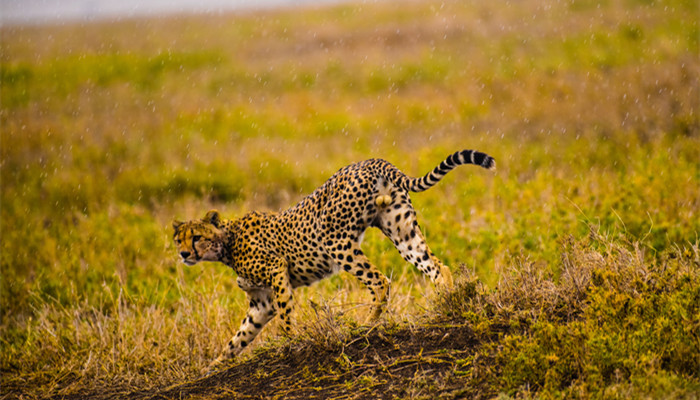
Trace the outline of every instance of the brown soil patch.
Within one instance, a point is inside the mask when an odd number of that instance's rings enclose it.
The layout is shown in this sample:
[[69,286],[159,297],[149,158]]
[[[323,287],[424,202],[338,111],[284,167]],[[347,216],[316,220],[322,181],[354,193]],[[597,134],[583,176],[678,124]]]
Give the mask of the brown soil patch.
[[402,326],[394,330],[386,327],[376,327],[354,337],[332,349],[320,349],[310,345],[299,346],[289,345],[262,351],[245,361],[220,372],[189,382],[155,390],[128,393],[124,391],[84,394],[64,398],[80,398],[103,399],[107,398],[152,399],[185,399],[189,398],[228,399],[384,399],[409,396],[418,396],[422,393],[441,394],[439,398],[476,398],[491,397],[494,393],[482,393],[478,387],[465,387],[465,379],[471,372],[471,364],[465,361],[473,357],[481,342],[470,328],[464,325],[424,325],[416,327]]

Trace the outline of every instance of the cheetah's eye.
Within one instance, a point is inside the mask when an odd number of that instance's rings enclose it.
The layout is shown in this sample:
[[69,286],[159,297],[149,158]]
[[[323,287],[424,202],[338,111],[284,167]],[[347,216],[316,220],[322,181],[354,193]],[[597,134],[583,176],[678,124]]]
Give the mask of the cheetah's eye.
[[193,243],[199,241],[201,239],[201,235],[194,235],[192,239],[193,241]]

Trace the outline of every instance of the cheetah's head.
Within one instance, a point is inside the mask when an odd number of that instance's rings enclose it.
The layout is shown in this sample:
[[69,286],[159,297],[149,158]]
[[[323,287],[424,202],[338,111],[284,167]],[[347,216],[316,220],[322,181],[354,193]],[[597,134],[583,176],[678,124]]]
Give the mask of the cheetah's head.
[[174,234],[173,238],[179,255],[181,256],[183,262],[188,265],[193,265],[200,261],[219,261],[221,254],[221,242],[220,238],[222,234],[220,229],[221,221],[219,213],[215,210],[210,210],[203,219],[196,219],[184,222],[178,221],[173,221]]

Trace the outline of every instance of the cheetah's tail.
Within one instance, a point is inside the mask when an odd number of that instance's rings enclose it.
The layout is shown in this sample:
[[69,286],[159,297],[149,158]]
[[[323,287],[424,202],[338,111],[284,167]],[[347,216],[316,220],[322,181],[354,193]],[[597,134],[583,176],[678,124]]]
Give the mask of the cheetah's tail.
[[495,170],[495,160],[490,156],[484,153],[472,150],[461,150],[449,156],[437,166],[434,170],[422,177],[418,178],[408,178],[406,182],[406,189],[415,192],[420,192],[426,190],[434,185],[443,178],[446,174],[457,166],[465,164],[471,164],[478,165],[487,169]]

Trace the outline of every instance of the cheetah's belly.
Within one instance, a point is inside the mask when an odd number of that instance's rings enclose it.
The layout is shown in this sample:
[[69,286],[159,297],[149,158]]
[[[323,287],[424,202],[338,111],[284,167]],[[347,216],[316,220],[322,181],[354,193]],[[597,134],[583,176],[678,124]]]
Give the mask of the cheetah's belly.
[[285,257],[289,263],[290,277],[290,281],[293,287],[307,286],[332,275],[339,270],[338,265],[334,262],[326,251],[319,245],[307,245],[294,249],[290,249],[286,252]]

